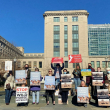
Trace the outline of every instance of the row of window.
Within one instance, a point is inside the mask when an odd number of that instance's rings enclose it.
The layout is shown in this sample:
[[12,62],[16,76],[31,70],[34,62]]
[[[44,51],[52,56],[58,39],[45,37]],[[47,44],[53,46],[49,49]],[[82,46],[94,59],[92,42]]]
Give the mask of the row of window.
[[[72,16],[72,22],[77,22],[78,20],[78,16],[74,16],[73,18]],[[53,20],[55,22],[60,22],[60,17],[54,17]],[[64,22],[68,22],[68,17],[64,17]]]

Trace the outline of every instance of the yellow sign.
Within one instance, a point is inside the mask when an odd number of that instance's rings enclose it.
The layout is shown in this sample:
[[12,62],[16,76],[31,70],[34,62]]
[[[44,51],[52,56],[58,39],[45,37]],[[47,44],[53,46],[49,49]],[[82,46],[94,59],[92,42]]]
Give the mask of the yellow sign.
[[82,69],[81,72],[81,76],[92,76],[91,71],[91,69]]

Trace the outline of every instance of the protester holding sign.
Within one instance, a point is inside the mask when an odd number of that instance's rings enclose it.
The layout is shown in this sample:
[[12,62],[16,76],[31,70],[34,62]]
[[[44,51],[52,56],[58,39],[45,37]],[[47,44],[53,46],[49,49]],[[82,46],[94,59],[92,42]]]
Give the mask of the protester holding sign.
[[[61,86],[61,90],[62,94],[61,92],[62,98],[62,102],[63,104],[67,104],[68,95],[68,91],[72,88],[62,88]],[[69,78],[64,79],[66,78],[62,78],[63,76],[62,75],[68,74],[67,69],[65,69],[64,68],[63,73],[61,76],[61,81],[60,79],[61,83],[62,83],[66,81],[67,82],[71,83],[72,86],[71,80],[71,77]],[[68,77],[68,76],[67,75],[67,77]]]
[[51,62],[51,67],[54,71],[54,74],[56,82],[56,89],[58,89],[58,85],[59,85],[62,72],[61,70],[64,68],[64,63],[62,63],[62,67],[61,68],[59,63],[56,64],[56,67],[53,67],[53,64]]
[[14,77],[12,71],[8,71],[10,72],[5,73],[3,77],[6,79],[4,86],[5,92],[5,101],[6,105],[9,105],[11,97],[11,93],[14,88],[15,90],[15,82]]
[[81,70],[79,65],[76,65],[76,70],[75,68],[72,74],[74,75],[75,88],[76,93],[77,91],[77,87],[80,86],[81,81],[79,80],[82,79],[81,74]]
[[[52,96],[52,101],[54,106],[55,105],[55,78],[54,75],[52,74],[52,70],[50,68],[47,75],[44,78],[45,80],[44,88],[46,90],[46,101],[48,106],[49,105],[49,95],[51,95]],[[48,78],[48,84],[46,84],[47,82],[46,78]],[[49,83],[52,83],[52,84],[48,85]],[[52,76],[54,77],[52,78]],[[49,79],[49,77],[51,78]],[[50,80],[50,81],[49,81]]]
[[[31,87],[30,85],[30,91],[32,91],[32,95],[33,103],[31,104],[35,104],[35,94],[36,96],[36,104],[39,104],[39,91],[41,90],[40,85],[34,85],[36,84],[32,85],[30,83]],[[35,68],[35,72],[36,76],[39,76],[39,80],[38,80],[40,84],[40,81],[42,81],[42,77],[41,76],[38,68]],[[33,77],[34,77],[34,76],[33,75]],[[38,83],[37,82],[37,84],[38,84]]]

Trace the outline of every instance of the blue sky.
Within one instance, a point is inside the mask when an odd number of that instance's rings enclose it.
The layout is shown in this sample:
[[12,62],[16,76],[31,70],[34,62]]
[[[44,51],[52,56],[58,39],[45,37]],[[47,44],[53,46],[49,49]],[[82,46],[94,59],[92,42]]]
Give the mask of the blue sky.
[[0,35],[10,42],[12,43],[12,42],[17,46],[23,46],[25,50],[25,53],[43,53],[44,51],[44,21],[43,14],[45,11],[56,10],[54,11],[61,10],[86,10],[89,12],[88,23],[89,24],[106,24],[110,23],[110,0],[0,0]]

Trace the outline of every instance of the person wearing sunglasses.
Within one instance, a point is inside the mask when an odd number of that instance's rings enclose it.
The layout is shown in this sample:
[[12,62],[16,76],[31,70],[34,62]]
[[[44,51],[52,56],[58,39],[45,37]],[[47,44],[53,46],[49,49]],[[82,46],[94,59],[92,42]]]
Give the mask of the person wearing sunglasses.
[[[49,104],[49,95],[53,96],[52,97],[52,100],[54,106],[55,104],[55,93],[54,95],[55,91],[56,90],[46,90],[46,101],[48,106]],[[49,69],[48,74],[45,76],[54,76],[51,69]],[[44,78],[45,80],[45,77]]]

